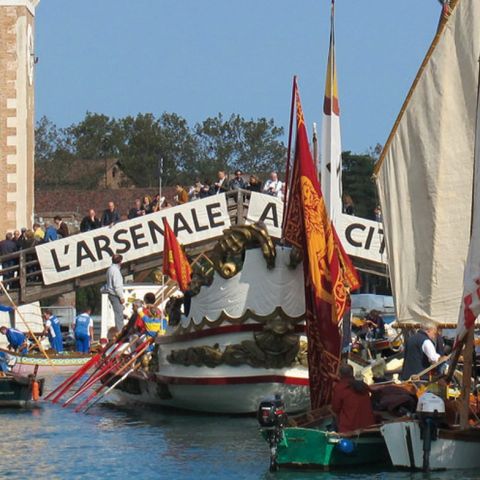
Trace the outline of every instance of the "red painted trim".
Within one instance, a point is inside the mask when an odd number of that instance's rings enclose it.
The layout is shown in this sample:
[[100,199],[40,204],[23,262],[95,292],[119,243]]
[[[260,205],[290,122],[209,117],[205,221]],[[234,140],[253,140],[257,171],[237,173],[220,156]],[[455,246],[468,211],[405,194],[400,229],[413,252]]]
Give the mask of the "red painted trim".
[[[156,338],[156,343],[161,344],[168,344],[187,341],[205,337],[226,334],[244,332],[258,332],[263,330],[264,325],[258,323],[252,324],[230,325],[211,328],[206,328],[206,329],[185,334],[177,335],[167,335]],[[305,333],[305,325],[296,325],[294,329],[295,333]]]
[[243,384],[266,383],[279,383],[291,385],[309,386],[309,378],[290,377],[279,375],[266,375],[256,376],[234,377],[173,377],[161,375],[155,378],[161,383],[177,385],[226,385]]

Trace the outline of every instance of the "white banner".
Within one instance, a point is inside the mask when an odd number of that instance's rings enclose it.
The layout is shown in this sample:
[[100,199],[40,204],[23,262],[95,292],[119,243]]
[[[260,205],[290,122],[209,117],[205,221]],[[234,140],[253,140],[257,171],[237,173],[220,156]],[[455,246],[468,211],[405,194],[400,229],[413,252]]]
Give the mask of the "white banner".
[[[386,264],[387,260],[382,224],[378,222],[344,214],[340,214],[335,225],[339,237],[347,253],[352,256],[372,261],[377,263]],[[277,238],[281,238],[281,228],[283,212],[283,202],[275,197],[259,193],[252,192],[247,215],[247,223],[253,223],[259,221],[263,221],[266,225],[271,236]]]
[[383,229],[382,223],[362,218],[344,214],[339,214],[335,227],[342,244],[349,255],[382,264],[387,264],[387,259]]
[[252,192],[251,195],[246,220],[249,224],[261,221],[266,225],[269,233],[272,237],[281,238],[282,232],[281,230],[283,214],[283,201],[282,201],[276,197],[262,193]]
[[121,254],[126,262],[163,251],[164,240],[163,235],[163,218],[166,217],[180,243],[186,245],[220,236],[225,228],[231,227],[225,195],[217,195],[133,219],[120,222],[111,227],[105,227],[44,244],[36,247],[36,251],[40,264],[45,285],[52,284],[107,268],[111,265],[111,258],[114,253]]

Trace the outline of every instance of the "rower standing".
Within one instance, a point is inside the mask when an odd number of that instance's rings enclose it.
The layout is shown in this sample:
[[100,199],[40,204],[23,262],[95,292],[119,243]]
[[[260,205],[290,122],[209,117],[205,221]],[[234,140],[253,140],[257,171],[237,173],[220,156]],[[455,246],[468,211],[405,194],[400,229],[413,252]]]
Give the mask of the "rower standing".
[[43,335],[48,335],[49,341],[52,349],[59,353],[63,353],[63,344],[61,328],[59,320],[56,316],[52,314],[51,310],[44,310],[43,316],[45,323]]
[[90,353],[90,345],[93,340],[93,321],[90,315],[92,310],[88,307],[84,312],[77,316],[74,321],[72,326],[74,333],[76,344],[76,351],[82,353]]

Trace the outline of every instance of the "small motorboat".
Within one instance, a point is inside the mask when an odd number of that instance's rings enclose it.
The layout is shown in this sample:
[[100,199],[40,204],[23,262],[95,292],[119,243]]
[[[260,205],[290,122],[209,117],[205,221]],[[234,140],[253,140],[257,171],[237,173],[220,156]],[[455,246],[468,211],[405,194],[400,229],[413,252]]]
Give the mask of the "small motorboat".
[[281,398],[277,395],[276,398],[263,401],[259,407],[257,415],[262,435],[269,444],[270,448],[270,471],[274,471],[280,468],[315,468],[323,470],[338,469],[347,469],[362,465],[391,466],[388,450],[379,427],[373,426],[368,428],[345,433],[338,433],[329,429],[332,419],[332,414],[319,415],[305,414],[292,421],[288,421]]
[[0,407],[26,407],[30,406],[40,398],[43,392],[44,379],[37,379],[33,374],[26,377],[10,373],[0,373]]
[[32,374],[27,376],[23,376],[15,374],[10,371],[8,356],[4,354],[0,356],[0,407],[26,407],[30,406],[35,402],[39,400],[43,393],[44,379],[38,379],[37,374],[38,368],[36,368]]

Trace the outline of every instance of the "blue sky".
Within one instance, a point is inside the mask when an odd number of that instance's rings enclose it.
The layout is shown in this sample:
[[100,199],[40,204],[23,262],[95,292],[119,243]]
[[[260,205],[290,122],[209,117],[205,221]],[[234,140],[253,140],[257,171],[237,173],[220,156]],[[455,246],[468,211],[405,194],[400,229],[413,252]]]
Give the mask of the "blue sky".
[[[307,123],[320,122],[329,34],[330,0],[102,0],[83,0],[79,2],[60,0],[42,0],[37,9],[36,53],[40,60],[36,68],[36,118],[45,115],[60,127],[82,120],[87,110],[117,117],[142,112],[177,112],[192,124],[220,112],[226,116],[237,113],[247,118],[268,117],[287,130],[292,76],[297,73]],[[336,0],[336,48],[342,128],[343,149],[361,153],[378,142],[384,143],[422,59],[434,35],[440,12],[438,0],[395,1],[391,0]]]

